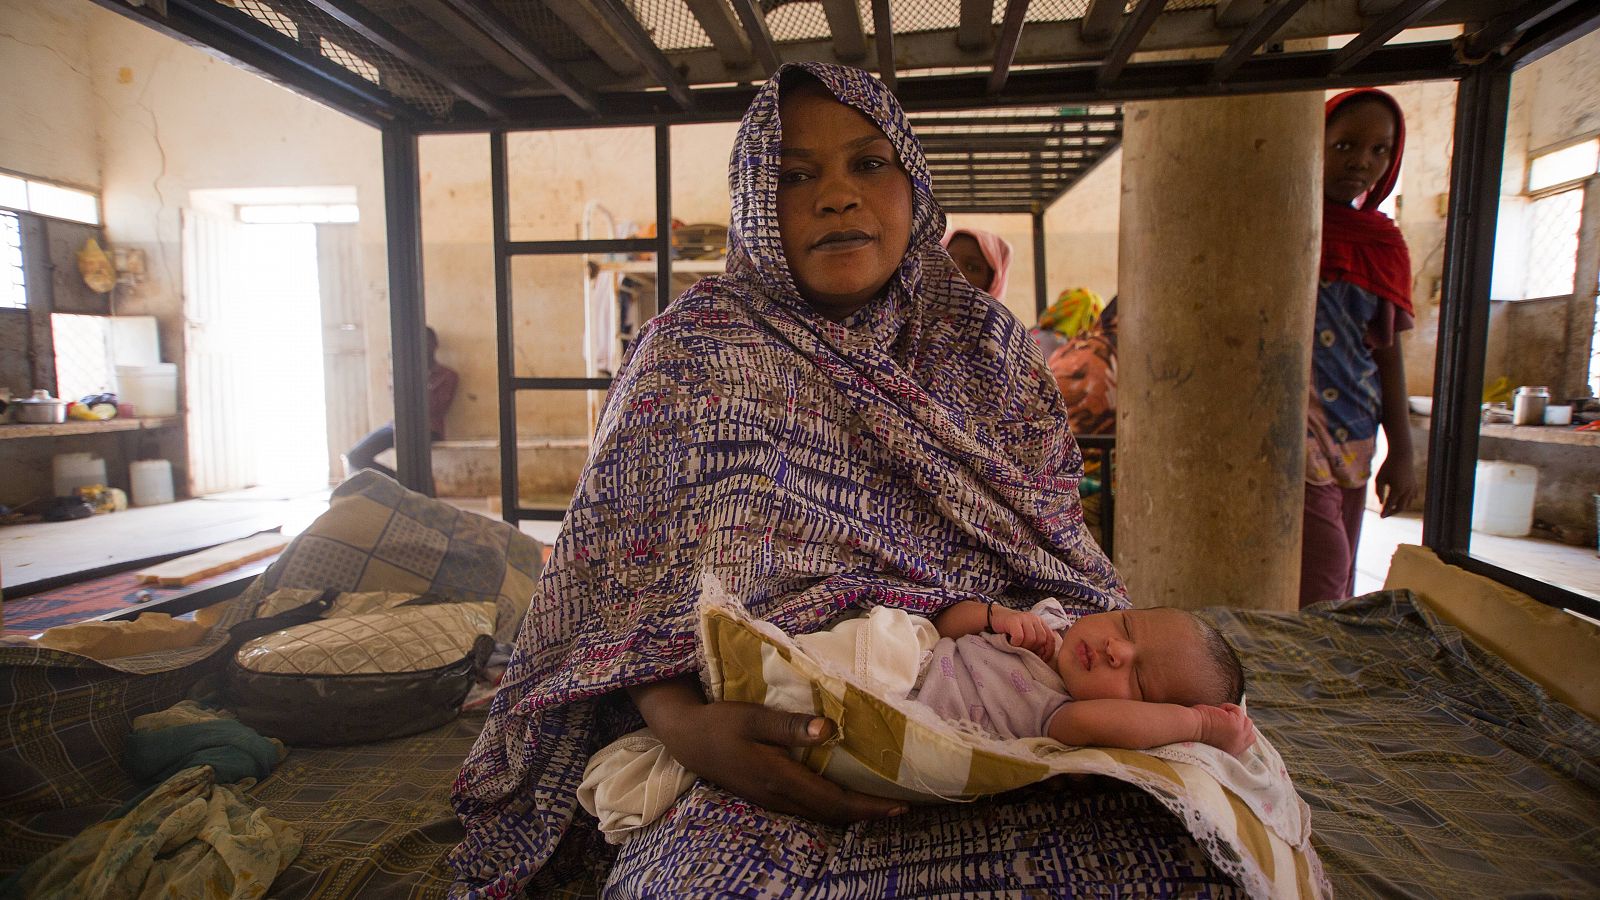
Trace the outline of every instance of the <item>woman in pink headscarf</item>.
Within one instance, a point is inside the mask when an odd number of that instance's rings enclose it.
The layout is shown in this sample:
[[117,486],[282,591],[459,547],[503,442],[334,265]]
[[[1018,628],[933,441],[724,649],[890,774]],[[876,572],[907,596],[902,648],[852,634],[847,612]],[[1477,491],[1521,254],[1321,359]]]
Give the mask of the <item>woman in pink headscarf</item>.
[[978,229],[961,227],[947,229],[941,241],[957,267],[970,284],[1003,302],[1012,252],[1009,243],[996,234]]

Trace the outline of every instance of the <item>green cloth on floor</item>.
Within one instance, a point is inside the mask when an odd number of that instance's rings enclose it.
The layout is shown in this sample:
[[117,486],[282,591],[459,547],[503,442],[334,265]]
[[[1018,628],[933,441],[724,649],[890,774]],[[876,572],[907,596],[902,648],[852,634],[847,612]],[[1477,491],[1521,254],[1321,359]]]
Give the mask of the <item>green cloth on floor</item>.
[[266,777],[280,759],[280,746],[236,720],[218,719],[214,721],[172,726],[148,731],[135,730],[129,734],[124,753],[124,768],[135,778],[143,782],[162,781],[182,770],[200,765],[212,766],[218,783],[234,783],[248,778],[259,779]]
[[124,749],[123,768],[137,780],[152,785],[114,812],[113,817],[124,815],[145,799],[155,786],[183,770],[197,766],[210,766],[218,783],[228,784],[265,778],[288,753],[281,741],[266,738],[235,719],[230,711],[206,707],[187,699],[167,709],[136,718]]
[[226,785],[218,784],[210,766],[197,766],[183,770],[157,787],[124,818],[97,823],[28,867],[5,888],[24,898],[127,900],[162,897],[207,898],[260,898],[301,850],[301,831],[271,816]]

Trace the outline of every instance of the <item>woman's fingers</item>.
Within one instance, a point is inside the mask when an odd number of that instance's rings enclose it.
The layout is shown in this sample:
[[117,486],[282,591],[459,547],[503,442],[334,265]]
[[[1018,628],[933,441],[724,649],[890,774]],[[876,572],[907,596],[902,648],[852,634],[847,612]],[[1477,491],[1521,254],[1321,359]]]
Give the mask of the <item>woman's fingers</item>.
[[889,817],[905,812],[906,804],[902,801],[862,794],[845,789],[808,769],[786,756],[775,760],[767,781],[768,799],[755,798],[769,808],[781,812],[801,816],[836,826],[843,826],[857,821]]
[[779,812],[803,816],[831,824],[841,825],[864,819],[885,817],[904,810],[903,802],[848,791],[808,769],[788,755],[787,748],[820,745],[834,734],[834,724],[825,718],[751,705],[746,723],[746,736],[761,746],[751,748],[760,759],[759,764],[720,782],[726,788]]
[[746,735],[753,740],[786,747],[803,747],[821,744],[832,735],[833,724],[824,717],[805,714],[788,712],[750,703],[750,711],[746,723]]

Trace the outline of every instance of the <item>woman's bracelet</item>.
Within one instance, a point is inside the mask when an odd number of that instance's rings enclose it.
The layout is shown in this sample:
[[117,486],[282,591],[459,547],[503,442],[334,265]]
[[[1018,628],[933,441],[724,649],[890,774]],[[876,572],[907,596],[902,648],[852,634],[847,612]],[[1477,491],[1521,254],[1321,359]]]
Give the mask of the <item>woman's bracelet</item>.
[[992,600],[987,602],[986,611],[986,633],[994,633],[992,621],[992,613],[995,602]]

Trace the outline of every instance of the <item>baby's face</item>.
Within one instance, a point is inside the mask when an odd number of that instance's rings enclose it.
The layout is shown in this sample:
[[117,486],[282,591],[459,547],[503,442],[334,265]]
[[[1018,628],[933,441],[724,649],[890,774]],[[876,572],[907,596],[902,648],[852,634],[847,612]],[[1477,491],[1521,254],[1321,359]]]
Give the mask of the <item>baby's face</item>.
[[1067,629],[1056,655],[1055,666],[1074,700],[1121,699],[1194,705],[1197,685],[1204,682],[1206,658],[1203,640],[1188,614],[1174,609],[1131,609],[1083,616]]

